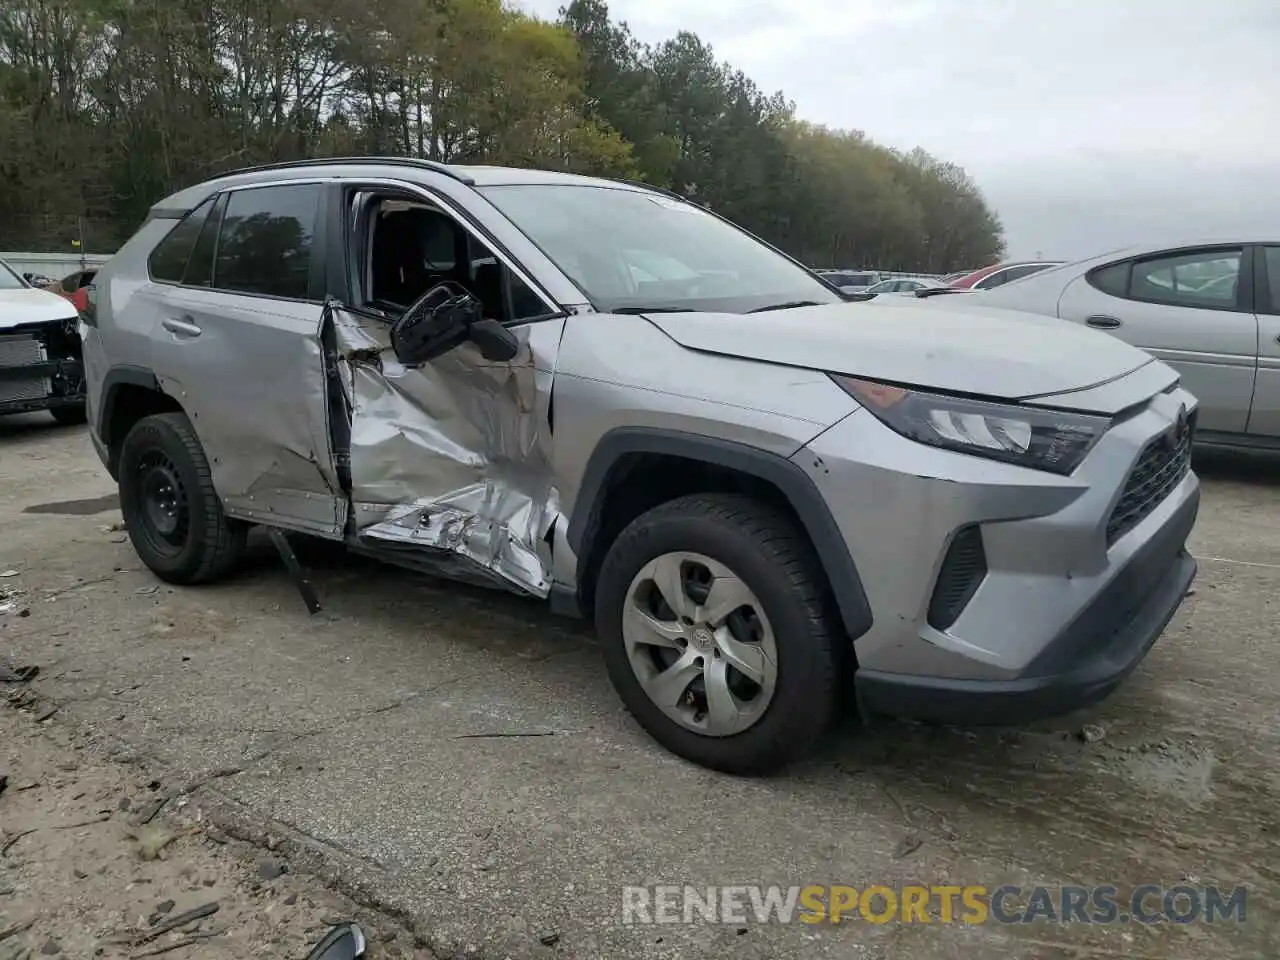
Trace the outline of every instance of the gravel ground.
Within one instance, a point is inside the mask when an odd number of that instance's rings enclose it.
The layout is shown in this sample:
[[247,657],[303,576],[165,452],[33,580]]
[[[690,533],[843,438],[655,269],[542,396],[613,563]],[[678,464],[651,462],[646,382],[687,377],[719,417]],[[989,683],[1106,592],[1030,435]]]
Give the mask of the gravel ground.
[[54,706],[21,685],[10,687],[0,711],[0,775],[6,779],[0,803],[0,957],[17,959],[41,956],[135,958],[165,955],[200,960],[304,956],[334,923],[357,918],[371,943],[370,957],[429,957],[404,927],[358,907],[314,879],[291,875],[286,858],[230,837],[213,825],[183,784],[167,784],[139,763],[122,763],[109,748],[49,715]]
[[[58,711],[44,725],[113,749],[112,763],[164,771],[164,783],[200,784],[186,799],[213,827],[366,905],[400,918],[436,955],[496,958],[937,958],[965,956],[1222,958],[1271,956],[1277,933],[1277,789],[1280,785],[1280,678],[1273,649],[1280,583],[1280,466],[1274,461],[1198,458],[1206,494],[1193,545],[1202,565],[1196,590],[1144,664],[1110,700],[1087,713],[1021,730],[959,730],[892,723],[843,730],[824,755],[773,779],[736,780],[685,764],[655,747],[618,706],[588,632],[550,617],[536,604],[362,563],[324,562],[312,570],[325,610],[311,618],[264,538],[234,581],[199,589],[167,588],[141,567],[119,526],[113,487],[80,430],[33,416],[0,421],[0,574],[0,608],[0,654],[42,670],[30,689]],[[1145,926],[897,924],[628,926],[621,922],[622,887],[629,884],[971,883],[1165,885],[1182,882],[1250,888],[1247,923]],[[50,882],[34,902],[64,938],[107,924],[63,909],[73,889]],[[196,834],[174,845],[221,856]],[[153,906],[147,896],[111,909],[142,914]],[[245,895],[260,914],[266,888],[254,892]]]

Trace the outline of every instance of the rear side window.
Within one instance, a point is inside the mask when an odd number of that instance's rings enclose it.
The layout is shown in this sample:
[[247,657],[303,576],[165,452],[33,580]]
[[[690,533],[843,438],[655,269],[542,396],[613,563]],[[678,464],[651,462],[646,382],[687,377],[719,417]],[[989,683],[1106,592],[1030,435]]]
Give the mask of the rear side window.
[[321,190],[320,185],[306,184],[240,190],[230,194],[218,240],[213,282],[216,288],[238,292],[303,300],[308,297],[314,231]]
[[1189,307],[1229,309],[1236,307],[1242,254],[1240,250],[1215,250],[1169,255],[1134,263],[1130,277],[1129,294],[1132,298]]
[[192,211],[175,225],[153,250],[148,260],[149,274],[153,280],[174,283],[181,283],[186,265],[206,217],[214,202],[211,198]]

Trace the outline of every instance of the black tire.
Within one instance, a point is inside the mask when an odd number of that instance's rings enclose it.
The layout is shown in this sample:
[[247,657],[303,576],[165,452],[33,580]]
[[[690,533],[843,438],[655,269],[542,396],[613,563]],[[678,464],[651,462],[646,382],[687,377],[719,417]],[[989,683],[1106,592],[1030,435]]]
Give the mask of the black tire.
[[80,425],[87,422],[87,413],[86,406],[82,403],[72,406],[52,407],[49,412],[59,425]]
[[[128,534],[139,557],[160,579],[176,584],[189,585],[213,581],[228,573],[244,552],[248,525],[226,517],[212,481],[209,464],[191,423],[183,413],[164,413],[144,418],[137,422],[124,439],[119,456],[119,499]],[[171,482],[182,505],[174,513],[183,514],[172,533],[166,535],[148,510],[149,490],[158,469]]]
[[[609,675],[624,704],[644,729],[669,751],[705,767],[738,775],[767,774],[815,750],[839,714],[845,639],[817,558],[806,536],[792,519],[775,508],[743,495],[689,495],[652,509],[631,523],[611,546],[601,568],[595,590],[595,619]],[[756,724],[739,733],[722,737],[702,735],[673,721],[649,698],[631,666],[622,637],[622,616],[632,580],[648,562],[665,553],[694,551],[729,567],[758,598],[772,627],[777,647],[777,679],[773,698]]]

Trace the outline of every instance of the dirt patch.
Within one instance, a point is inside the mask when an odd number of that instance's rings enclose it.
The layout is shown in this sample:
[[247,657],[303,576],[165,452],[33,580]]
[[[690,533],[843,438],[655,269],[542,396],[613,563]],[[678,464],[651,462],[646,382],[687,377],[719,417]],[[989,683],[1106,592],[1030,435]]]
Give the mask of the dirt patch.
[[369,957],[431,957],[408,932],[386,918],[371,916],[311,877],[294,874],[288,861],[276,851],[258,849],[221,834],[192,802],[133,766],[109,759],[99,747],[84,742],[52,719],[47,706],[22,685],[0,688],[0,850],[0,958],[137,958],[160,955],[176,958],[302,958],[333,924],[355,918],[370,939]]

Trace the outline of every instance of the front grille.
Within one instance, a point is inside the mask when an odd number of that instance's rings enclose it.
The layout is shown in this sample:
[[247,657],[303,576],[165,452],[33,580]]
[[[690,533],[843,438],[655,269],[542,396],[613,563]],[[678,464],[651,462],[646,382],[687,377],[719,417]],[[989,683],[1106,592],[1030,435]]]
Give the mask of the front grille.
[[954,538],[943,561],[928,608],[927,621],[934,629],[944,630],[954,624],[981,584],[988,570],[980,529],[976,526],[970,526],[959,531]]
[[[0,368],[19,368],[44,362],[45,356],[43,345],[31,335],[0,335]],[[48,396],[51,390],[49,378],[44,373],[35,373],[29,376],[13,375],[0,376],[0,402],[35,400]]]
[[1109,519],[1106,531],[1108,548],[1139,524],[1165,499],[1187,474],[1190,468],[1194,423],[1193,418],[1180,439],[1171,443],[1167,435],[1154,439],[1143,451],[1127,479],[1122,494]]

